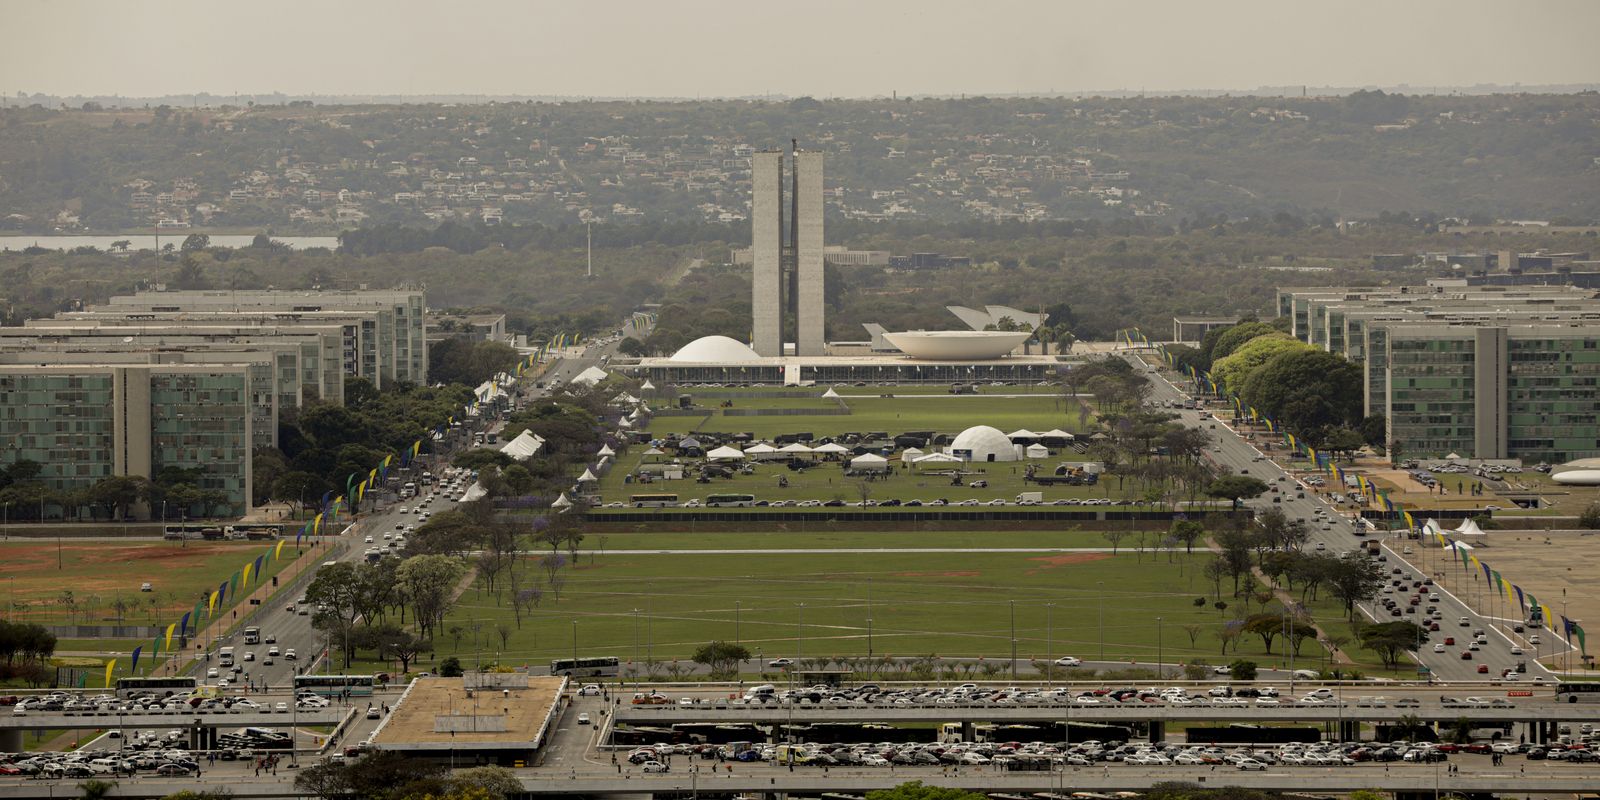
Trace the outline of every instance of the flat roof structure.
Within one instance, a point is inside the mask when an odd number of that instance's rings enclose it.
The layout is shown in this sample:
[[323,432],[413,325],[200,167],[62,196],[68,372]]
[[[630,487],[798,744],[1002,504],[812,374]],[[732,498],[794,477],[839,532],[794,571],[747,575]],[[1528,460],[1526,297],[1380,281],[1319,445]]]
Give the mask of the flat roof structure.
[[1001,380],[1034,382],[1057,379],[1069,362],[1055,355],[1014,355],[986,360],[949,360],[917,358],[901,353],[862,355],[761,357],[757,359],[732,362],[679,360],[675,358],[642,358],[633,370],[657,385],[689,383],[739,383],[791,385],[888,381],[904,383],[968,383]]
[[563,677],[531,676],[521,673],[478,673],[459,678],[428,677],[414,680],[371,737],[373,748],[408,753],[492,753],[496,757],[521,757],[539,748],[548,736],[561,702],[567,679]]

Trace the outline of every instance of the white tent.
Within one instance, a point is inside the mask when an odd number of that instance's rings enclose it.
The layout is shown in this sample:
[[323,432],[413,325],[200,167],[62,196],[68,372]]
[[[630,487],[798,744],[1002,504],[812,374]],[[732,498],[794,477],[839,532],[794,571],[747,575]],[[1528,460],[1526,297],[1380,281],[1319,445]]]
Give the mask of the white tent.
[[598,479],[589,468],[586,468],[582,475],[577,479],[579,483],[583,483],[596,482]]
[[1471,546],[1463,542],[1456,541],[1452,541],[1442,549],[1454,550],[1469,551],[1475,549]]
[[1476,523],[1473,519],[1467,518],[1455,529],[1454,534],[1462,536],[1486,536],[1486,534]]
[[868,453],[855,457],[850,462],[851,469],[877,471],[888,471],[888,459],[875,454]]
[[598,455],[603,456],[610,456],[615,455],[615,451],[608,445],[603,444],[601,448],[597,452]]
[[573,504],[568,500],[565,494],[560,494],[552,504],[552,507],[558,509],[564,509],[569,507]]
[[609,373],[597,367],[591,366],[580,373],[571,379],[571,383],[592,386],[610,377]]
[[1050,453],[1048,448],[1039,444],[1030,444],[1025,451],[1026,457],[1030,459],[1040,459],[1049,457]]
[[745,457],[745,453],[736,448],[729,446],[721,446],[710,451],[706,454],[706,458],[713,461],[732,460],[741,460]]
[[919,467],[929,465],[960,464],[963,460],[947,453],[935,452],[916,458],[913,463]]
[[788,454],[810,454],[813,452],[810,447],[800,442],[795,442],[778,449],[778,452]]
[[656,388],[652,382],[647,379],[642,383],[640,387],[642,391],[651,391]]
[[914,447],[908,447],[901,452],[901,460],[905,463],[912,463],[919,457],[925,454],[924,451]]
[[848,448],[836,443],[829,442],[815,447],[812,452],[818,454],[841,454],[849,452]]
[[619,406],[630,406],[639,403],[639,398],[625,392],[620,393],[611,400],[611,404]]
[[746,448],[745,452],[750,455],[760,455],[776,453],[778,449],[769,444],[759,442]]
[[657,447],[651,447],[642,454],[643,456],[650,457],[658,457],[666,455],[665,451]]
[[619,419],[618,423],[618,427],[624,429],[633,427],[633,423],[626,419]]
[[537,454],[542,447],[543,440],[526,429],[517,436],[500,447],[500,451],[519,461],[526,460]]
[[1007,438],[1014,440],[1019,439],[1034,439],[1039,438],[1042,434],[1037,434],[1026,429],[1019,429],[1007,434]]
[[834,389],[830,387],[823,393],[822,398],[827,399],[837,399],[841,397]]
[[1058,429],[1053,429],[1037,435],[1042,439],[1060,439],[1070,441],[1075,439],[1074,435],[1068,432]]
[[1430,518],[1425,521],[1422,529],[1425,534],[1435,534],[1443,531],[1442,527],[1436,519]]

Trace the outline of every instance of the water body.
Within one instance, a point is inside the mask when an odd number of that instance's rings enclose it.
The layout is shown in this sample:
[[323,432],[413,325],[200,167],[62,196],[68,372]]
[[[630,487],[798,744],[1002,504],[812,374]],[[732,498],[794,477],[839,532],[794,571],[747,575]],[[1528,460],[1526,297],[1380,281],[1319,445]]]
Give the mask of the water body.
[[[34,245],[55,250],[69,250],[85,246],[110,251],[113,242],[129,240],[131,250],[156,250],[158,237],[152,234],[128,234],[124,235],[45,235],[41,236],[23,235],[0,235],[0,251],[20,251]],[[286,237],[272,237],[274,241],[296,250],[317,247],[337,249],[339,242],[336,236],[290,236]],[[254,238],[253,234],[209,234],[212,247],[241,248],[250,246]],[[188,233],[176,231],[159,237],[162,248],[170,243],[174,248],[180,247]]]

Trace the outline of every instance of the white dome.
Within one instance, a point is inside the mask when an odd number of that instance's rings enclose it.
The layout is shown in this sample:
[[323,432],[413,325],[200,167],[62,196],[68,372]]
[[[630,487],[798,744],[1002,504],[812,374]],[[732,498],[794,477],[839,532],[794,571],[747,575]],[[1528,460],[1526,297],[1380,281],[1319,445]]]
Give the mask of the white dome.
[[949,447],[950,453],[972,461],[984,462],[991,461],[1018,461],[1017,448],[1003,432],[991,426],[975,426],[965,430],[956,436]]
[[1600,469],[1571,469],[1552,474],[1551,478],[1557,484],[1577,486],[1595,486],[1600,485]]
[[975,331],[909,331],[883,334],[885,340],[912,358],[935,360],[993,360],[1002,358],[1031,336],[1030,332]]
[[717,335],[700,338],[682,347],[671,356],[669,360],[679,362],[706,363],[730,363],[759,361],[761,357],[748,346],[729,337]]

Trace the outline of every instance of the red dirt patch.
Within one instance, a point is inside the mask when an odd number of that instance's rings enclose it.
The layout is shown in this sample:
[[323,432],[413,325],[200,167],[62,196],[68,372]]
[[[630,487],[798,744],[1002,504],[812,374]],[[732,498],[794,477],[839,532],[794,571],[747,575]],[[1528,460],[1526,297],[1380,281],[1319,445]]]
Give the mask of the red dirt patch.
[[959,571],[933,572],[905,572],[895,573],[895,577],[909,577],[913,578],[932,577],[942,577],[946,578],[955,577],[976,577],[982,574],[980,571],[972,570],[961,570]]
[[1026,571],[1024,575],[1033,575],[1045,570],[1059,567],[1092,562],[1111,558],[1111,554],[1099,553],[1079,553],[1075,554],[1061,554],[1048,556],[1032,557],[1029,561],[1038,562],[1044,566]]

